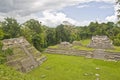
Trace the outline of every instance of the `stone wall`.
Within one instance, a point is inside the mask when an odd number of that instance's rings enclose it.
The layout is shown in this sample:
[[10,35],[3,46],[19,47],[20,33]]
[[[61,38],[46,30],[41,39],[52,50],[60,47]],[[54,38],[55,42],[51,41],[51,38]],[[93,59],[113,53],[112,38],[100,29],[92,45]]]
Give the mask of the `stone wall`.
[[19,37],[21,38],[6,39],[2,41],[3,45],[3,48],[1,49],[6,50],[8,48],[12,49],[13,51],[13,55],[9,56],[7,56],[7,62],[6,64],[15,68],[20,71],[25,72],[27,72],[36,67],[42,64],[46,59],[46,57],[41,55],[42,54],[31,45],[30,44],[24,37]]
[[45,53],[53,54],[57,54],[70,55],[79,56],[83,56],[87,58],[91,58],[105,60],[120,60],[120,53],[108,52],[104,51],[106,50],[101,49],[97,49],[93,51],[77,50],[73,49],[67,49],[69,50],[63,49],[57,49],[49,48],[45,50]]
[[82,50],[77,50],[67,49],[69,50],[63,49],[57,49],[49,48],[45,50],[45,53],[58,54],[70,55],[79,56],[86,56],[89,52],[90,54],[90,52]]
[[82,46],[81,42],[79,41],[73,41],[72,44],[74,46]]

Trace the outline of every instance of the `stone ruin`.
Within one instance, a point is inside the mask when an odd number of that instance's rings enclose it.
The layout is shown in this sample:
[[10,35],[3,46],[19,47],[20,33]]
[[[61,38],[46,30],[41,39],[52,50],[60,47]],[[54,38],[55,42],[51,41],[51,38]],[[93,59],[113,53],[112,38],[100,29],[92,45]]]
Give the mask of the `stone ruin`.
[[88,51],[90,50],[83,50],[73,49],[72,46],[83,46],[79,41],[75,41],[71,44],[68,42],[61,42],[59,45],[58,43],[59,47],[57,48],[49,48],[45,50],[45,53],[56,54],[72,55],[77,56],[83,56],[87,58],[91,58],[105,60],[114,60],[112,61],[116,60],[120,60],[120,52],[110,52],[105,50],[108,49],[114,49],[114,45],[113,47],[112,42],[107,36],[93,36],[91,41],[89,45],[88,46],[88,47],[93,48],[95,49]]
[[113,49],[112,41],[106,36],[93,36],[91,41],[89,45],[87,46],[91,48],[102,49]]
[[6,39],[2,41],[3,45],[3,48],[1,49],[5,50],[9,48],[13,50],[13,55],[9,56],[7,56],[7,60],[6,64],[13,67],[17,70],[21,71],[22,72],[27,72],[36,67],[42,64],[46,59],[46,57],[41,55],[41,53],[32,46],[24,37],[19,37],[21,38]]
[[73,41],[72,45],[75,46],[83,46],[80,41]]
[[72,47],[72,43],[71,45],[70,43],[65,41],[66,42],[62,42],[57,46],[61,49],[71,48]]

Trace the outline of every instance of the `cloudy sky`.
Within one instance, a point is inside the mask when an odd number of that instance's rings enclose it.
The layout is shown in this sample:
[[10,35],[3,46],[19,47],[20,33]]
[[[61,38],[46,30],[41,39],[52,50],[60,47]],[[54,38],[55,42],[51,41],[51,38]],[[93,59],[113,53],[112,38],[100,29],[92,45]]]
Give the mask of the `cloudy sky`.
[[6,17],[11,17],[15,18],[21,23],[25,22],[27,20],[32,19],[36,19],[40,21],[44,24],[46,25],[55,27],[57,25],[63,22],[64,21],[68,21],[73,24],[76,25],[86,25],[90,23],[88,22],[95,21],[103,22],[112,21],[116,21],[116,16],[114,7],[115,3],[115,0],[0,0],[0,20],[2,20]]

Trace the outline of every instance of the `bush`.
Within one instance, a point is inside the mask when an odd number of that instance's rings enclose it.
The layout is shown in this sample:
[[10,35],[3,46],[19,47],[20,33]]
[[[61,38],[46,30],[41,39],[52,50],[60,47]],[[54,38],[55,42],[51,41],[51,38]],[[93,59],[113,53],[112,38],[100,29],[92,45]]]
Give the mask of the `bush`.
[[13,54],[13,50],[8,48],[7,50],[2,50],[3,45],[1,41],[0,44],[0,64],[4,64],[2,63],[6,62],[6,58],[8,55],[12,55]]
[[116,46],[120,46],[120,39],[114,39],[113,42],[114,45]]

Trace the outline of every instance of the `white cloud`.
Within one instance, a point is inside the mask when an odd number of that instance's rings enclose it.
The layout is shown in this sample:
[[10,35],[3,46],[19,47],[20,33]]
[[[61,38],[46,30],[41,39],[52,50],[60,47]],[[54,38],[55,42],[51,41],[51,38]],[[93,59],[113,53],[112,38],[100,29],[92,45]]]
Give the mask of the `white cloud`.
[[19,18],[21,17],[19,16],[17,16],[17,20],[20,22],[24,22],[30,19],[35,19],[43,22],[42,23],[42,24],[52,27],[56,27],[58,25],[63,23],[63,21],[67,21],[74,25],[78,26],[87,25],[92,21],[79,21],[72,19],[68,17],[66,17],[68,16],[63,13],[59,12],[58,13],[56,12],[44,11],[43,13],[43,17],[37,17],[37,16],[32,14],[32,15],[24,17]]
[[108,16],[107,16],[105,20],[108,21],[117,22],[118,21],[117,16],[118,13],[117,12],[118,9],[120,9],[120,5],[115,5],[114,8],[114,12],[115,10],[114,15]]
[[82,8],[91,7],[88,5],[81,5],[77,6],[77,8]]
[[114,6],[105,5],[103,6],[98,7],[101,9],[105,9],[112,8]]
[[116,22],[117,20],[117,19],[116,15],[111,15],[113,16],[108,16],[107,15],[106,20],[112,22]]
[[45,11],[44,13],[43,11],[44,17],[43,18],[39,18],[39,20],[43,21],[43,23],[49,26],[54,27],[55,27],[60,24],[64,22],[62,21],[67,21],[71,23],[72,25],[81,26],[85,26],[89,25],[90,22],[93,22],[93,20],[83,20],[85,21],[81,20],[83,21],[78,21],[71,18],[67,17],[68,16],[63,13],[59,12],[60,13],[52,12]]
[[[47,0],[0,0],[0,20],[3,20],[4,17],[12,17],[16,18],[19,22],[23,22],[29,19],[33,18],[43,22],[43,23],[47,25],[54,26],[59,24],[63,21],[68,21],[73,24],[80,25],[82,24],[83,25],[87,24],[91,21],[83,21],[79,22],[66,16],[65,14],[60,12],[61,13],[56,13],[56,10],[61,9],[68,6],[77,5],[81,3],[87,3],[92,1],[101,2],[113,3],[116,1],[114,0],[53,0],[55,1]],[[42,12],[44,17],[39,17],[34,14],[38,13],[39,12]],[[79,8],[85,7],[89,7],[86,5],[83,5],[79,6]]]
[[99,2],[103,2],[101,1],[105,2],[112,3],[115,1],[113,0],[53,0],[55,1],[47,0],[0,0],[1,4],[0,2],[0,11],[1,13],[5,13],[9,15],[12,13],[14,13],[18,14],[22,16],[24,16],[34,13],[41,11],[49,10],[53,10],[60,9],[67,6],[76,5],[80,3],[84,3],[94,1]]
[[43,12],[44,16],[43,18],[39,18],[39,21],[40,19],[43,23],[43,24],[53,27],[57,26],[59,24],[63,23],[63,21],[67,21],[74,25],[87,25],[90,23],[87,21],[83,21],[79,22],[73,19],[66,17],[68,16],[63,13],[59,12],[60,13],[52,12],[45,11]]

